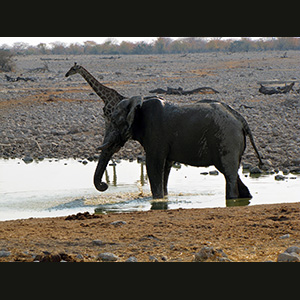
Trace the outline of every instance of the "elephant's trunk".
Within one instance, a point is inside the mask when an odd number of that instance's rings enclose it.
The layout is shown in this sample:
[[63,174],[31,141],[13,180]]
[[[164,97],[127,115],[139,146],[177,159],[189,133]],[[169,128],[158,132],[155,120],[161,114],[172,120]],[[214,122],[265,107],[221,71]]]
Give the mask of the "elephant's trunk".
[[94,185],[97,190],[103,192],[107,190],[108,189],[108,185],[104,182],[102,182],[102,178],[105,171],[108,163],[112,155],[112,154],[109,153],[105,151],[102,151],[98,162],[97,167],[94,174]]
[[102,150],[99,159],[94,175],[94,184],[95,188],[101,192],[103,192],[107,190],[108,189],[108,185],[104,182],[102,182],[102,178],[105,171],[108,163],[114,153],[118,152],[125,143],[127,141],[123,139],[119,131],[113,128],[112,124],[108,124],[110,125],[110,127],[106,129],[106,131],[103,143],[98,149]]

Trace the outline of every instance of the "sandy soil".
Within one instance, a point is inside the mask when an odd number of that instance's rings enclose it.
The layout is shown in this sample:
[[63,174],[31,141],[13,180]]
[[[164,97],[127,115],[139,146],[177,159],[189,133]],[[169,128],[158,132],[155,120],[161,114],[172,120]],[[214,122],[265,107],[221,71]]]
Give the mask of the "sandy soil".
[[[8,221],[0,222],[0,250],[9,251],[10,255],[6,257],[0,257],[0,261],[26,261],[56,259],[58,254],[66,261],[99,261],[97,257],[99,253],[110,252],[118,256],[121,263],[133,255],[139,262],[150,262],[154,257],[160,262],[164,261],[173,262],[190,262],[194,260],[194,254],[206,246],[222,249],[227,255],[230,260],[243,262],[276,260],[278,255],[290,246],[300,246],[300,208],[298,203],[292,204],[262,205],[258,206],[221,208],[195,209],[185,210],[181,209],[101,215],[90,218],[77,218],[67,221],[65,217]],[[287,234],[289,234],[289,238],[279,238]],[[123,221],[114,225],[114,221]]]

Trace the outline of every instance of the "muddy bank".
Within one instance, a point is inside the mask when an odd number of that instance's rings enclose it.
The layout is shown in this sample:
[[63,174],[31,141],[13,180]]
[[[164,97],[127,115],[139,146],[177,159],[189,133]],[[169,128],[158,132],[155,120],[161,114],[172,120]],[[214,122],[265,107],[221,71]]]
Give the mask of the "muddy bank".
[[6,221],[0,222],[0,261],[85,261],[103,261],[102,257],[109,257],[115,261],[122,262],[129,259],[134,261],[143,262],[155,261],[164,262],[194,261],[195,255],[205,247],[213,247],[224,259],[217,261],[277,261],[278,255],[283,252],[290,246],[300,246],[300,209],[298,203],[279,204],[242,207],[195,209],[186,210],[182,209],[153,211],[103,215],[78,214],[74,216],[67,217]]
[[[116,59],[104,60],[99,56],[77,56],[63,57],[59,56],[60,60],[55,60],[55,56],[47,56],[48,70],[42,72],[38,70],[43,64],[43,56],[34,56],[16,57],[16,72],[6,74],[12,77],[23,76],[33,78],[29,81],[8,82],[4,73],[0,74],[1,89],[0,94],[0,157],[23,158],[27,156],[35,159],[50,158],[67,158],[71,157],[97,159],[99,154],[98,148],[102,143],[104,131],[103,103],[79,74],[65,79],[64,74],[76,61],[84,66],[104,84],[115,89],[124,96],[143,95],[143,96],[153,95],[148,92],[156,88],[179,87],[188,90],[203,86],[208,86],[218,90],[220,94],[167,95],[163,95],[166,100],[178,104],[195,102],[205,98],[221,100],[229,104],[247,119],[259,150],[270,168],[300,170],[299,95],[296,91],[299,87],[300,68],[298,63],[300,52],[289,51],[286,58],[282,58],[282,52],[264,52],[234,53],[208,53],[181,55],[151,55],[121,56]],[[296,80],[294,91],[288,94],[266,95],[259,93],[259,80]],[[143,149],[137,142],[129,141],[113,158],[135,159],[139,155],[143,155]],[[257,159],[249,143],[242,162],[257,165]]]

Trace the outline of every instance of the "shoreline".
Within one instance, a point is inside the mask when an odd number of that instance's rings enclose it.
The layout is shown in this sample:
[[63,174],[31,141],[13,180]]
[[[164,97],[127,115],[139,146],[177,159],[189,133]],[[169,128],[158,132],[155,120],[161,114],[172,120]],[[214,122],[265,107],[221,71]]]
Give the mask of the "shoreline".
[[0,261],[28,261],[54,259],[59,254],[64,261],[73,261],[82,262],[101,261],[99,253],[111,253],[117,256],[117,262],[123,262],[132,257],[139,262],[157,261],[162,262],[192,262],[195,258],[195,254],[205,247],[212,247],[225,253],[229,261],[259,261],[276,261],[279,254],[284,252],[289,246],[300,246],[300,210],[299,203],[283,203],[237,207],[192,209],[159,210],[129,213],[115,213],[104,215],[79,214],[66,217],[44,218],[34,218],[9,221],[0,221]]

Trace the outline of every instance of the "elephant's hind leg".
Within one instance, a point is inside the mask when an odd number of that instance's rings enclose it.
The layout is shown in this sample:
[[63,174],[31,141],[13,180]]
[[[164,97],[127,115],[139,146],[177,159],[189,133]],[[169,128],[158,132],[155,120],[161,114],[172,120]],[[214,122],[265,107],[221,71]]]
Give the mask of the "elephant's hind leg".
[[226,180],[226,200],[230,199],[234,199],[245,198],[251,199],[252,197],[249,190],[246,185],[242,182],[238,174],[236,175],[238,176],[225,176]]
[[[224,175],[226,182],[226,200],[239,198],[238,179],[238,162],[234,163],[234,156],[230,164],[226,163],[219,163],[215,164],[215,167]],[[227,169],[224,165],[226,166],[227,164]]]
[[238,187],[237,179],[238,175],[236,174],[234,175],[224,175],[226,180],[226,200],[232,199],[236,199],[239,198],[239,194]]
[[242,182],[239,176],[238,175],[237,182],[238,186],[239,198],[252,198],[252,196],[249,190],[246,185]]

